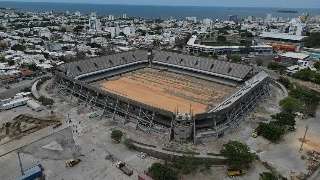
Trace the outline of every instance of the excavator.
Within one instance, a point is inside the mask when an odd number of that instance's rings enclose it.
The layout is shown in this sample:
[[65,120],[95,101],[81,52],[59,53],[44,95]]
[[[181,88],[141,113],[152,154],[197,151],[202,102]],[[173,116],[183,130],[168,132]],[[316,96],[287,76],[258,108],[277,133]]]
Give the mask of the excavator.
[[73,167],[82,161],[78,158],[72,158],[74,159],[69,159],[66,163],[66,167]]

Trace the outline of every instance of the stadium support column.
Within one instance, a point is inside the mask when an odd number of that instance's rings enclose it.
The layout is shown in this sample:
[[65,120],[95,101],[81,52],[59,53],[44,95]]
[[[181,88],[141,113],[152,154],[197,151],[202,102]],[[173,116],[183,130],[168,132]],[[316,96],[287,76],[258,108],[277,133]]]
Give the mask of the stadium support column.
[[115,120],[115,116],[118,104],[119,100],[118,98],[115,106],[114,108],[114,112],[113,115],[112,120]]
[[127,122],[127,118],[130,105],[129,102],[126,110],[126,112],[124,120],[124,124],[128,123]]
[[149,134],[151,130],[151,126],[153,126],[153,122],[155,114],[154,110],[149,124]]
[[216,123],[216,118],[214,117],[213,121],[214,119],[214,127],[216,134],[216,138],[218,139],[219,132],[218,131]]
[[88,89],[85,99],[86,104],[89,105],[88,103],[89,99],[89,96],[90,90]]
[[79,97],[83,96],[82,95],[81,93],[82,93],[83,86],[81,86],[80,89],[79,93]]
[[73,86],[71,94],[71,97],[74,93],[75,89],[75,82],[73,82]]
[[196,142],[196,125],[195,120],[196,122],[195,116],[191,117],[193,118],[193,132],[194,130],[193,135],[193,141],[194,139],[193,143],[195,146]]
[[173,126],[174,118],[173,116],[171,119],[171,121],[170,126],[171,124],[169,136],[168,140],[170,141],[172,137]]
[[108,100],[108,96],[107,96],[104,104],[103,111],[101,115],[101,117],[104,115],[106,108]]
[[97,101],[99,93],[97,91],[96,93],[95,104],[93,105],[97,106]]
[[139,127],[139,121],[141,120],[138,120],[142,117],[140,117],[142,110],[141,106],[140,108],[137,121],[136,128],[137,130]]

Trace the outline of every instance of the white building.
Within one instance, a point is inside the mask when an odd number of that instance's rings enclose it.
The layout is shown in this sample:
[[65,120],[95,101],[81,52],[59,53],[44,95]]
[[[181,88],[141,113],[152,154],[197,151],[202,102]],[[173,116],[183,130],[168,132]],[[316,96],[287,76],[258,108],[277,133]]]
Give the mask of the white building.
[[81,15],[82,14],[78,11],[76,11],[75,13],[75,17],[76,16],[80,17]]
[[123,29],[123,33],[127,36],[131,36],[135,35],[135,27],[126,27]]
[[109,15],[108,18],[109,21],[113,21],[115,18],[113,15]]
[[210,19],[204,19],[203,21],[203,25],[207,27],[211,27],[213,23],[214,22]]
[[107,27],[106,26],[105,31],[110,32],[112,38],[113,38],[119,35],[120,31],[120,30],[119,26],[115,26],[117,27]]
[[306,26],[306,24],[302,23],[301,23],[300,19],[296,18],[297,19],[292,19],[289,23],[289,30],[288,34],[293,35],[299,35],[299,36],[303,35],[304,30]]
[[272,18],[272,14],[266,14],[265,22],[268,22],[266,23],[271,22]]
[[42,28],[39,32],[38,30],[39,37],[45,37],[49,39],[50,41],[51,37],[52,34],[48,28]]
[[101,24],[99,19],[96,18],[96,16],[91,16],[89,20],[89,24],[90,30],[97,30],[95,31],[100,30],[101,26],[100,28],[100,24]]
[[254,21],[254,17],[252,16],[248,16],[248,20],[249,22],[253,22]]
[[196,22],[197,20],[197,18],[195,17],[186,17],[187,22],[188,21],[191,21]]
[[91,12],[91,15],[89,16],[93,17],[97,17],[97,12]]
[[123,14],[122,17],[123,19],[127,19],[127,14]]

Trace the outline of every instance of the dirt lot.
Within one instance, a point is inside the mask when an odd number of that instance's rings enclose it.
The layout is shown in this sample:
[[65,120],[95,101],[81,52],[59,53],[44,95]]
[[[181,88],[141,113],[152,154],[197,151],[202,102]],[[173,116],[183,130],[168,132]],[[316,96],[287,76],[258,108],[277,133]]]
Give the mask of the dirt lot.
[[46,127],[60,122],[58,118],[54,116],[49,116],[41,118],[36,118],[31,115],[21,114],[16,117],[3,123],[1,128],[0,129],[0,144],[16,139],[19,139],[28,134],[30,134],[41,129]]
[[236,91],[238,89],[231,87],[211,82],[188,76],[180,75],[148,68],[142,70],[106,81],[101,81],[93,83],[94,86],[97,86],[103,89],[129,98],[146,104],[173,112],[175,113],[178,105],[178,112],[190,112],[190,105],[194,114],[201,113],[217,105]]

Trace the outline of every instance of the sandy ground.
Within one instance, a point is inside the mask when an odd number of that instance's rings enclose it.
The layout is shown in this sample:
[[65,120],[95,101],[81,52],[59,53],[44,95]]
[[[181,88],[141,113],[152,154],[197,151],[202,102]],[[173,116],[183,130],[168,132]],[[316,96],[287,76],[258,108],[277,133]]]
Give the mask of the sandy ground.
[[211,108],[217,105],[237,90],[234,88],[208,81],[202,80],[192,77],[185,76],[167,72],[162,72],[152,69],[144,69],[129,75],[123,76],[119,78],[107,81],[102,81],[94,83],[94,85],[106,90],[146,104],[173,112],[176,112],[177,106],[179,112],[183,112],[187,113],[190,112],[190,105],[194,114],[205,112],[208,108]]

